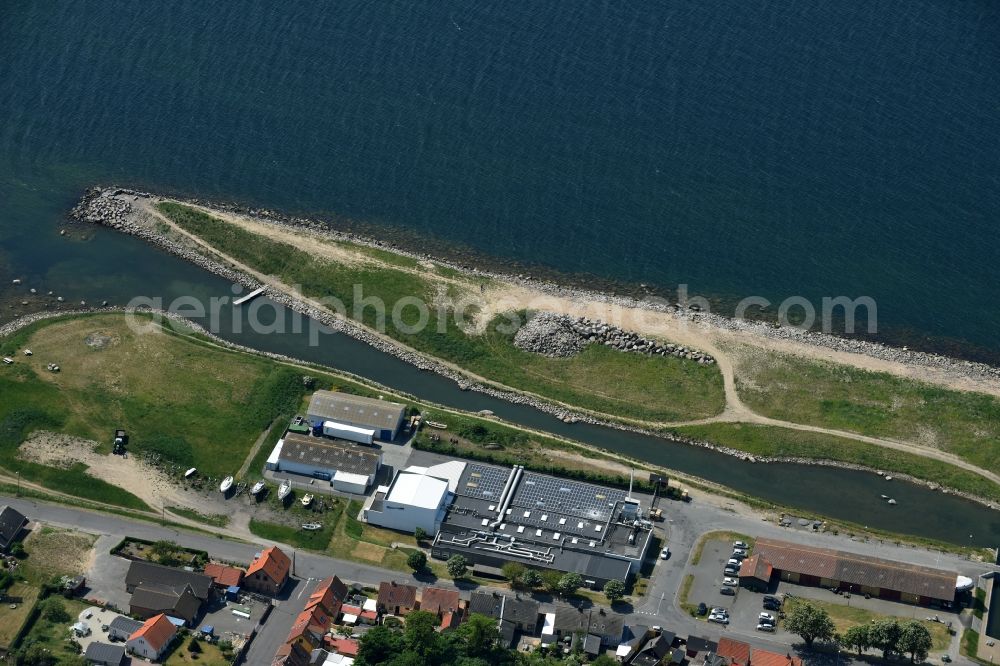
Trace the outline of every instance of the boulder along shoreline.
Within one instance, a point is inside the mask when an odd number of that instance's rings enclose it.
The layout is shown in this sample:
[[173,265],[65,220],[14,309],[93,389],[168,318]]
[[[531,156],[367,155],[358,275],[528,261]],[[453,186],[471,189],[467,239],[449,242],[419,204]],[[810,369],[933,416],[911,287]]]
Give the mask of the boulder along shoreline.
[[[88,190],[69,214],[70,220],[101,225],[139,238],[154,246],[250,290],[261,288],[269,299],[423,370],[431,371],[455,381],[461,390],[471,390],[516,404],[529,406],[550,414],[568,423],[583,422],[705,448],[751,462],[761,463],[776,462],[827,466],[874,472],[873,468],[842,461],[793,457],[760,457],[709,442],[600,419],[536,397],[481,384],[443,364],[401,347],[353,323],[265,286],[253,278],[165,237],[151,226],[136,220],[134,208],[119,196],[169,200],[251,217],[260,222],[303,230],[334,241],[344,241],[384,250],[418,260],[430,260],[470,276],[487,277],[530,287],[555,296],[594,300],[620,306],[672,313],[679,318],[708,324],[725,330],[748,331],[766,337],[804,342],[836,351],[866,354],[880,359],[943,370],[957,377],[1000,380],[1000,369],[982,363],[957,360],[942,355],[895,348],[880,343],[849,339],[757,322],[739,321],[683,308],[678,304],[653,303],[634,298],[584,290],[536,280],[529,276],[486,271],[420,253],[400,249],[393,244],[352,233],[331,229],[326,223],[236,204],[160,195],[126,188],[97,186]],[[1000,508],[993,501],[948,487],[947,491],[995,509]],[[893,471],[895,477],[934,489],[943,489],[941,485]],[[206,332],[221,343],[255,353],[270,354],[231,343]],[[29,315],[0,328],[1,336],[10,325],[37,315]],[[308,364],[303,361],[273,354],[279,359]],[[592,447],[610,455],[622,455],[599,447]],[[40,315],[57,316],[67,313],[55,312]],[[96,311],[111,311],[115,308],[103,308]]]

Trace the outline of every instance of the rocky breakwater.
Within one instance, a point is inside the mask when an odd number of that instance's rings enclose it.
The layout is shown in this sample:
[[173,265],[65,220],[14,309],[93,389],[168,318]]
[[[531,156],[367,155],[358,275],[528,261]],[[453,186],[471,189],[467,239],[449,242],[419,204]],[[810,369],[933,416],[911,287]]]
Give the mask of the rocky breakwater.
[[715,358],[699,350],[669,343],[661,343],[597,320],[593,320],[583,317],[574,319],[568,316],[547,312],[537,312],[515,333],[514,344],[520,349],[553,357],[567,357],[580,353],[587,345],[598,344],[629,353],[635,353],[653,356],[671,356],[691,360],[703,365],[715,364]]

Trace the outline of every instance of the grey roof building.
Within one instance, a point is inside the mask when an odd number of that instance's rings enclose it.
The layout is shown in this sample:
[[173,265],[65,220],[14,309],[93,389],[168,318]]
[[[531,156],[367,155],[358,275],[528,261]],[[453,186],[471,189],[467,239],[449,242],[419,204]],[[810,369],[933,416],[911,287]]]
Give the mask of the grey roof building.
[[87,647],[84,654],[84,658],[89,663],[98,666],[120,666],[124,659],[126,651],[124,645],[114,645],[98,642],[92,642]]
[[530,635],[537,635],[540,611],[538,602],[531,599],[525,599],[518,596],[501,594],[497,592],[476,592],[471,593],[468,608],[468,614],[480,614],[500,620],[500,630],[502,642],[508,646],[512,646],[518,632]]
[[600,636],[602,645],[618,645],[623,637],[626,617],[598,605],[587,608],[578,607],[568,604],[557,604],[555,611],[555,619],[554,626],[556,636],[561,637],[578,633],[592,634]]
[[312,395],[307,412],[309,419],[314,423],[329,420],[363,428],[375,429],[378,439],[389,441],[394,439],[402,425],[406,409],[403,404],[332,391],[318,390]]
[[144,583],[136,587],[130,600],[130,612],[143,618],[147,618],[163,613],[169,616],[183,620],[189,624],[196,618],[200,610],[202,601],[194,595],[190,584],[174,587],[158,584]]
[[516,465],[513,469],[480,463],[468,463],[455,489],[455,498],[448,509],[432,548],[432,555],[441,560],[460,553],[472,563],[498,567],[513,560],[537,568],[580,573],[588,587],[600,589],[608,580],[625,580],[640,567],[650,541],[651,523],[644,518],[639,503],[622,490],[530,472]]
[[132,560],[126,575],[126,591],[133,593],[137,587],[143,584],[164,586],[172,588],[178,588],[189,585],[194,596],[203,601],[209,597],[212,584],[212,578],[202,574],[152,563],[140,560]]
[[0,510],[0,549],[7,551],[13,542],[18,538],[28,521],[26,517],[14,508],[4,505]]
[[124,616],[119,615],[113,619],[109,626],[109,638],[113,638],[124,641],[128,639],[133,634],[143,626],[143,622]]

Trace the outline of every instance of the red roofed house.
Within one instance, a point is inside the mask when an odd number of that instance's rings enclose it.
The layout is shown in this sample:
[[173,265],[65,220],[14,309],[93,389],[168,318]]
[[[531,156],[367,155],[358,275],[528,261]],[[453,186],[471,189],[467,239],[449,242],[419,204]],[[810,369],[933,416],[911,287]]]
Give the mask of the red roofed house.
[[240,587],[244,574],[243,570],[238,568],[215,563],[205,564],[204,575],[211,577],[213,586],[224,590],[232,586]]
[[176,628],[166,615],[161,613],[145,621],[142,626],[130,636],[126,643],[126,647],[130,652],[150,660],[156,660],[164,653],[176,634]]
[[335,618],[339,615],[342,604],[348,593],[348,588],[338,577],[334,576],[321,580],[310,596],[305,606],[307,610],[317,607],[322,608],[331,618]]
[[762,554],[756,554],[742,561],[739,573],[739,580],[741,586],[754,591],[763,592],[768,591],[773,573],[773,566]]
[[274,596],[279,593],[287,580],[291,563],[290,558],[276,547],[272,546],[261,553],[247,569],[242,583],[246,589]]
[[726,637],[721,637],[718,642],[716,653],[718,656],[726,658],[732,666],[749,666],[750,661],[751,649],[749,644]]
[[309,666],[311,657],[311,652],[305,650],[300,646],[296,644],[282,644],[277,650],[271,666]]
[[754,649],[748,666],[803,666],[803,662],[801,658],[795,657],[788,654],[783,654],[761,649]]
[[359,643],[356,639],[340,637],[327,636],[325,639],[325,645],[327,650],[352,658],[357,657],[359,648]]
[[418,589],[411,585],[399,584],[393,581],[380,583],[377,602],[379,610],[384,613],[395,615],[405,615],[417,608],[416,594]]
[[320,647],[324,635],[330,627],[330,619],[321,608],[316,607],[312,610],[305,610],[301,612],[294,622],[286,639],[286,645],[298,645],[308,652]]
[[423,589],[420,605],[420,609],[437,615],[440,621],[440,628],[443,629],[456,627],[462,622],[463,610],[458,590],[449,590],[433,587]]

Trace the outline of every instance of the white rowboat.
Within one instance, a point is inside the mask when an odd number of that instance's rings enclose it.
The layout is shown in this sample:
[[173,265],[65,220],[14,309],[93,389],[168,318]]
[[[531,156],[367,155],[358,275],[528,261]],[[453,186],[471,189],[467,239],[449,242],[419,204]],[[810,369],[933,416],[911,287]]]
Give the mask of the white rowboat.
[[197,469],[193,467],[192,467],[185,472],[184,476],[185,478],[189,478],[194,475],[197,471]]

